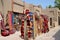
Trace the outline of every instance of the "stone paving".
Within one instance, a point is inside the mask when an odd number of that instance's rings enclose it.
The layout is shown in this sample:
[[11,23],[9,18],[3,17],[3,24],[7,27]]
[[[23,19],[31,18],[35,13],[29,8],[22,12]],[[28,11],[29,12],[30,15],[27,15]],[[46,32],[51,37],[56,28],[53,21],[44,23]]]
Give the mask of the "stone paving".
[[[36,37],[35,40],[60,40],[60,28],[58,27],[54,27],[56,28],[52,28],[48,33],[41,34],[41,35]],[[15,34],[11,34],[10,36],[4,37],[0,35],[0,40],[24,40],[20,38],[20,32],[16,32]]]

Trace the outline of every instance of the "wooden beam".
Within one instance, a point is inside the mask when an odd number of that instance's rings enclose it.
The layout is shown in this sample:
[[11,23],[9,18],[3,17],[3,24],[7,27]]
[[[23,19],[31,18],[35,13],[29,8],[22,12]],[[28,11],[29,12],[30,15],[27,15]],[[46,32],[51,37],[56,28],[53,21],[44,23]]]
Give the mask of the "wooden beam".
[[17,4],[16,5],[24,7],[24,5],[19,4],[15,2],[13,2],[13,4]]

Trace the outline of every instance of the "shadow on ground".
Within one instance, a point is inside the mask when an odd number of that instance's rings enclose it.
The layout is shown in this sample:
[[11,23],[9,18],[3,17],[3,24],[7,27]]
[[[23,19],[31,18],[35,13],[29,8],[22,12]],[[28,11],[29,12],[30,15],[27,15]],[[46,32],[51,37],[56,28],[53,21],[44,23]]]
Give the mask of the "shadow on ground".
[[56,40],[60,40],[60,30],[53,36],[55,39]]

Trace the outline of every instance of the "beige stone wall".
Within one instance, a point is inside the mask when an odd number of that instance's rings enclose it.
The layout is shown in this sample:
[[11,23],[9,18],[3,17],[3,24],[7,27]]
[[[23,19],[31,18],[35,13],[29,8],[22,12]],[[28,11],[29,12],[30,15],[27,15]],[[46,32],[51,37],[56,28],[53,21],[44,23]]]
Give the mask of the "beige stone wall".
[[34,6],[34,12],[36,12],[39,16],[41,13],[41,8],[37,6]]
[[[57,13],[58,17],[57,15],[57,21],[59,16],[60,18],[60,11],[59,9]],[[59,23],[58,26],[60,26]],[[59,21],[58,20],[58,22],[59,22]]]
[[16,12],[23,13],[23,7],[15,4],[13,6],[13,11]]
[[[13,4],[12,4],[12,0],[3,0],[3,10],[2,10],[2,3],[1,3],[1,0],[0,0],[0,11],[3,12],[4,15],[4,21],[6,23],[6,15],[7,15],[8,11],[12,11],[13,10],[15,12],[23,13],[23,10],[29,9],[31,12],[35,12],[37,10],[39,11],[39,15],[41,13],[41,8],[37,6],[35,6],[31,4],[28,4],[29,3],[23,2],[22,0],[18,0],[18,1],[17,0],[13,0]],[[15,3],[17,3],[16,5]],[[14,2],[16,2],[14,3]],[[12,5],[13,5],[13,6]],[[12,9],[13,8],[13,9]]]
[[3,0],[3,12],[2,10],[4,17],[4,21],[6,24],[6,14],[9,12],[7,11],[12,11],[12,10],[11,6],[12,8],[11,3],[12,5],[11,0]]
[[0,12],[2,12],[2,5],[1,0],[0,1]]
[[29,9],[30,10],[29,6],[31,6],[27,3],[25,3],[24,6],[24,10]]
[[34,5],[30,4],[29,7],[30,11],[33,12],[34,12]]
[[19,4],[24,5],[22,1],[23,0],[13,0],[13,2],[15,2]]
[[49,16],[49,23],[48,23],[51,28],[50,23],[50,18],[52,18],[52,28],[55,24],[56,28],[58,25],[58,10],[60,9],[56,8],[45,8],[47,9],[43,9],[42,12],[43,13]]
[[[23,13],[23,6],[24,6],[24,3],[20,0],[17,1],[17,0],[13,0],[13,2],[15,2],[15,3],[13,3],[13,10],[15,12]],[[16,4],[15,4],[16,3]]]

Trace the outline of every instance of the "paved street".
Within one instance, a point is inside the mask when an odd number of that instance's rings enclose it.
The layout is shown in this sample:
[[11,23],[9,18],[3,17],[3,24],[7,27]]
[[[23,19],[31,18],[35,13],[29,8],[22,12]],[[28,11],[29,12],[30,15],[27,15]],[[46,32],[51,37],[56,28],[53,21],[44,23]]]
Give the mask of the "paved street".
[[60,30],[53,36],[55,39],[56,40],[60,40]]
[[56,28],[52,29],[47,33],[43,34],[39,36],[37,36],[36,40],[40,40],[38,39],[43,40],[60,40],[60,28],[58,27],[54,27]]
[[[54,27],[56,28],[52,28],[48,33],[42,34],[39,36],[37,36],[35,40],[60,40],[60,28],[58,27]],[[19,37],[20,33],[21,32],[16,32],[16,33],[6,37],[2,37],[1,35],[0,40],[24,40]]]

